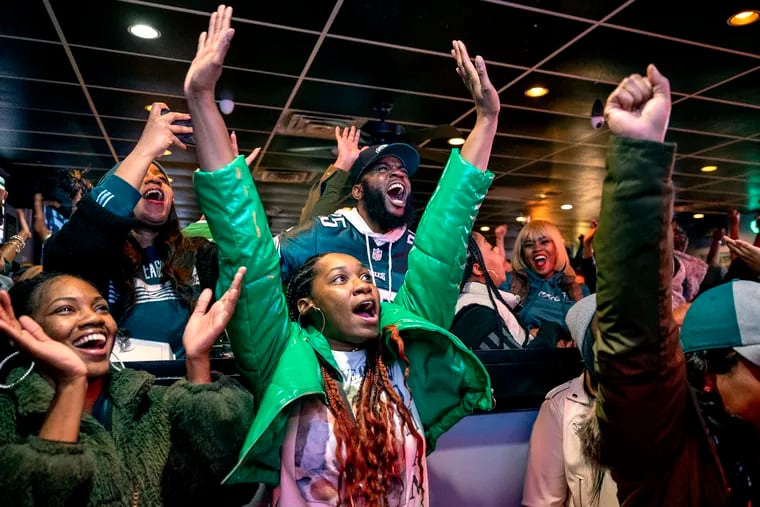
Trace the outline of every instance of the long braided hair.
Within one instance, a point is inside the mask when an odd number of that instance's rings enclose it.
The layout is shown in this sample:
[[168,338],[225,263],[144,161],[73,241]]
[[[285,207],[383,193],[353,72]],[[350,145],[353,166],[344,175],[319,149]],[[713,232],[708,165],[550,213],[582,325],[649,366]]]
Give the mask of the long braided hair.
[[695,394],[699,408],[711,437],[715,444],[731,494],[731,505],[748,505],[760,502],[760,465],[757,460],[757,456],[760,451],[760,440],[751,425],[727,413],[717,389],[706,381],[710,375],[730,373],[738,364],[740,355],[732,348],[725,348],[690,352],[685,354],[686,360],[687,379]]
[[[321,370],[328,408],[334,417],[334,433],[336,440],[336,456],[338,471],[338,481],[339,505],[389,505],[389,496],[402,492],[403,476],[399,463],[404,461],[404,440],[407,433],[413,435],[417,442],[416,462],[420,477],[424,477],[424,439],[416,429],[412,414],[391,382],[388,373],[388,361],[392,361],[394,354],[404,365],[404,384],[408,390],[409,361],[404,351],[404,343],[396,326],[388,326],[383,331],[389,338],[394,350],[384,349],[382,339],[371,340],[366,349],[367,356],[365,372],[352,408],[348,405],[348,401],[340,383],[325,365],[321,363]],[[325,254],[310,257],[294,274],[287,285],[286,298],[290,318],[304,325],[322,326],[322,322],[312,322],[312,316],[299,314],[297,304],[299,299],[310,296],[316,272],[315,265]],[[409,488],[416,486],[408,483]]]
[[[474,267],[476,263],[480,266],[487,290],[488,295],[493,309],[498,313],[498,307],[496,301],[500,302],[514,315],[512,308],[503,298],[498,288],[492,279],[486,268],[481,249],[477,243],[476,236],[477,232],[473,232],[468,238],[466,261],[462,281],[460,285],[460,293],[463,290],[466,284],[472,276]],[[504,325],[498,325],[496,331],[499,338],[502,342],[518,346],[513,337],[504,335]],[[516,315],[515,320],[518,320]]]

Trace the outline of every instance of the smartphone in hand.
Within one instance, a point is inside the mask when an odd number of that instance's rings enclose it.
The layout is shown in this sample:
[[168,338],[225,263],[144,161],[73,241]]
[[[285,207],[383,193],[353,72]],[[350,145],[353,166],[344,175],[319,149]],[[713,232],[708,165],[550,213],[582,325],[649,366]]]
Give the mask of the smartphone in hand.
[[[193,134],[189,133],[190,134],[176,134],[176,137],[182,142],[187,145],[195,146]],[[183,126],[192,127],[191,120],[175,120],[171,125],[179,125]],[[169,113],[170,109],[166,108],[161,111],[161,115]]]

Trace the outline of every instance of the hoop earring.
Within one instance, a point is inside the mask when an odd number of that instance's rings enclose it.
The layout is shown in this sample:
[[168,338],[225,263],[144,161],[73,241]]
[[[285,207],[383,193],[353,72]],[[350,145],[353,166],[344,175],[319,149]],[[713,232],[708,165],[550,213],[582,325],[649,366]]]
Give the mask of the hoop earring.
[[[318,307],[313,307],[314,310],[319,312],[322,318],[323,322],[320,331],[323,334],[326,324],[326,320],[323,311]],[[301,321],[301,317],[305,314],[303,313],[299,313],[297,321],[300,327],[304,328],[304,327]]]
[[324,314],[320,307],[314,307],[314,310],[319,312],[320,316],[321,315],[323,322],[320,331],[321,335],[322,333],[323,335],[326,324],[326,319]]
[[[112,349],[111,356],[112,356],[117,360],[115,361],[109,361],[111,362],[111,366],[117,371],[121,371],[126,367],[122,360],[119,357]],[[118,366],[117,364],[118,361]]]
[[[11,389],[23,381],[32,371],[35,365],[33,360],[28,370],[17,380],[10,384],[0,384],[0,389]],[[20,353],[19,351],[15,351],[8,356],[0,362],[0,371],[9,360]]]

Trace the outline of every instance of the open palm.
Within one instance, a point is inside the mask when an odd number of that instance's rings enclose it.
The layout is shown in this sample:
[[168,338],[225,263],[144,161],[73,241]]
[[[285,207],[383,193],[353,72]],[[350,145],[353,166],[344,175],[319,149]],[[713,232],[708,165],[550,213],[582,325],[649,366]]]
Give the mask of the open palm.
[[193,94],[213,90],[221,74],[224,61],[232,39],[234,35],[234,29],[230,27],[233,8],[220,5],[216,12],[211,15],[208,32],[202,32],[199,38],[197,51],[186,76],[184,87],[186,94]]
[[188,358],[207,357],[212,346],[217,337],[222,333],[233,314],[240,294],[240,289],[246,268],[240,267],[237,272],[229,288],[222,297],[218,300],[208,309],[212,294],[211,289],[205,289],[201,294],[193,312],[187,322],[183,336],[183,343]]
[[35,321],[26,315],[16,319],[11,304],[9,294],[3,290],[0,294],[0,332],[4,333],[20,348],[29,356],[58,384],[66,383],[80,377],[87,377],[87,368],[84,362],[72,348],[65,344],[51,339]]

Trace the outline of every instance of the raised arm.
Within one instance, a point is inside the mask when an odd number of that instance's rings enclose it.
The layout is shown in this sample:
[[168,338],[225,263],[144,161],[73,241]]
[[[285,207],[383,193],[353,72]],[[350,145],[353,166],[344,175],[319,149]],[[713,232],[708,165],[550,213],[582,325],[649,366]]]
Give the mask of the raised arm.
[[218,247],[220,267],[217,295],[230,285],[239,267],[246,268],[236,309],[227,327],[238,367],[256,396],[260,395],[270,380],[291,328],[281,284],[279,261],[263,207],[249,170],[242,156],[236,157],[224,122],[214,100],[214,91],[234,31],[230,26],[232,8],[221,6],[211,16],[208,31],[200,35],[197,54],[190,67],[185,82],[186,96],[193,120],[195,141],[201,167],[194,177],[196,197]]
[[455,39],[451,53],[457,64],[457,72],[470,92],[475,104],[476,112],[476,123],[461,150],[462,158],[482,171],[486,170],[490,156],[493,142],[496,133],[500,108],[499,97],[490,81],[483,58],[478,54],[472,62],[463,42]]
[[477,114],[476,124],[462,148],[461,154],[453,150],[437,188],[427,206],[419,225],[413,247],[409,254],[408,269],[405,280],[394,301],[432,322],[447,329],[451,326],[465,262],[467,242],[480,206],[494,177],[486,168],[495,134],[500,106],[498,96],[490,82],[482,57],[476,57],[474,66],[467,53],[465,45],[460,41],[454,41],[452,53],[457,63],[457,72],[463,80],[475,103]]
[[[600,336],[596,343],[596,357],[600,383],[597,412],[604,448],[615,477],[640,477],[642,470],[651,470],[677,452],[682,439],[687,391],[684,360],[678,341],[678,331],[672,316],[671,293],[673,185],[671,175],[674,146],[663,144],[671,106],[669,81],[651,64],[645,77],[636,74],[624,79],[608,99],[605,110],[608,126],[617,137],[612,138],[607,160],[608,170],[604,185],[599,229],[595,240],[598,266],[598,325]],[[621,502],[630,491],[619,490]]]
[[223,119],[217,107],[215,97],[215,88],[222,71],[223,63],[235,32],[231,26],[232,8],[220,5],[216,12],[212,13],[207,32],[202,32],[199,37],[196,55],[192,62],[185,79],[184,90],[193,124],[193,130],[199,164],[202,171],[213,171],[224,167],[236,157]]
[[185,113],[172,112],[162,115],[162,111],[169,108],[166,104],[158,102],[152,104],[149,116],[140,139],[132,151],[118,166],[114,174],[122,179],[135,189],[139,189],[147,171],[153,161],[162,157],[167,149],[173,145],[185,150],[187,146],[177,138],[177,134],[189,134],[194,130],[190,127],[179,125],[173,125],[172,122],[179,120],[189,120],[190,116]]

